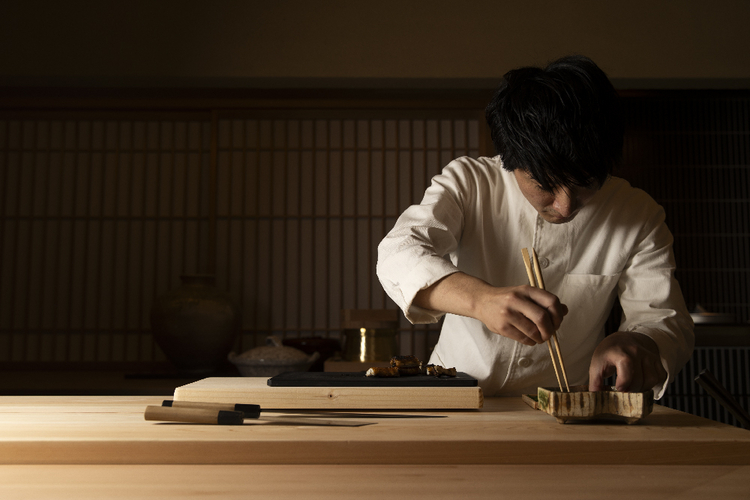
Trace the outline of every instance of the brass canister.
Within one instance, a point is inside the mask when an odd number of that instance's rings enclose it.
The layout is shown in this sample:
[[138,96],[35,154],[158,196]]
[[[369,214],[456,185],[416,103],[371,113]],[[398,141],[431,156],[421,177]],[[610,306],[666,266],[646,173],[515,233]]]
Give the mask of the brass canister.
[[397,354],[397,332],[399,324],[399,312],[395,310],[349,310],[342,310],[341,317],[341,327],[344,333],[344,360],[365,362],[380,361],[387,361]]

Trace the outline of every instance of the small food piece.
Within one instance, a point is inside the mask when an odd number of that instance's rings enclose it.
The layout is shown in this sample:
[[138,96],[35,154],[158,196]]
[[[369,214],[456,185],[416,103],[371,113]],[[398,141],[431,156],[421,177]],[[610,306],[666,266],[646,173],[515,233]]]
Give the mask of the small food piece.
[[417,368],[421,365],[421,361],[416,357],[412,355],[406,356],[395,356],[391,358],[390,363],[391,367],[408,368],[417,367]]
[[457,377],[457,372],[455,367],[451,368],[445,368],[439,365],[433,365],[431,364],[426,366],[426,374],[429,375],[438,377],[442,376],[453,377]]
[[417,366],[415,367],[397,367],[400,376],[414,376],[422,374],[422,370],[421,367]]
[[426,365],[415,356],[410,355],[406,356],[395,356],[390,359],[390,367],[372,367],[366,372],[366,376],[375,377],[412,376],[423,375],[428,375],[438,377],[442,376],[447,377],[457,377],[457,372],[455,368],[445,368],[439,365],[430,364]]
[[410,355],[406,356],[396,356],[392,357],[390,363],[392,367],[396,367],[398,369],[400,376],[414,376],[422,374],[422,362],[415,356]]
[[396,367],[371,367],[366,371],[366,376],[371,377],[396,377],[400,376],[399,369]]

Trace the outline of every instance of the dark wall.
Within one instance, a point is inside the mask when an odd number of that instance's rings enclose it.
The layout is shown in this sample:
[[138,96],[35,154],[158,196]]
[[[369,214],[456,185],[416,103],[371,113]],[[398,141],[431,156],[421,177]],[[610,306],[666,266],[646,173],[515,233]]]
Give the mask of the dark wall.
[[750,32],[747,28],[750,3],[740,0],[713,0],[603,2],[594,0],[517,2],[489,0],[462,2],[447,0],[402,0],[355,1],[336,0],[234,1],[133,0],[124,2],[29,0],[5,2],[0,22],[0,79],[11,82],[129,85],[256,85],[255,80],[296,87],[308,85],[311,79],[351,79],[349,86],[368,79],[428,79],[497,79],[512,67],[543,63],[567,53],[583,53],[595,59],[612,78],[653,86],[706,84],[726,85],[737,79],[750,80]]
[[627,127],[624,156],[625,164],[620,174],[652,195],[665,209],[668,224],[675,238],[674,246],[678,269],[676,274],[690,309],[699,304],[710,311],[735,315],[738,322],[750,321],[750,93],[746,92],[653,92],[645,94],[625,96]]

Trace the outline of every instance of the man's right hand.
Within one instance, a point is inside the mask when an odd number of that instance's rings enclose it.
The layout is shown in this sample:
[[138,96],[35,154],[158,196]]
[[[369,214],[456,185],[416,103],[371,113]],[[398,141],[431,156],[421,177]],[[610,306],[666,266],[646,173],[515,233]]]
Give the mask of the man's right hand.
[[484,292],[477,319],[483,322],[488,329],[493,332],[515,340],[523,344],[531,346],[545,342],[558,330],[564,317],[568,312],[567,307],[553,294],[535,287],[524,285],[523,286],[498,288],[494,287]]
[[457,272],[446,277],[426,289],[421,290],[414,299],[414,305],[428,309],[472,317],[482,322],[491,331],[530,346],[542,343],[549,339],[559,327],[568,310],[555,295],[543,290],[526,285],[513,287],[494,287],[483,281],[460,272]]

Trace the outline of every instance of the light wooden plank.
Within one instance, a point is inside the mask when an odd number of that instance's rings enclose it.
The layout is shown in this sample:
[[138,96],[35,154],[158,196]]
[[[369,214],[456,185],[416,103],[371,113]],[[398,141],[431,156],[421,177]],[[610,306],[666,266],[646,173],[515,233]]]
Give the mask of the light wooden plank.
[[271,387],[267,385],[268,378],[254,377],[210,377],[177,388],[173,396],[176,400],[209,402],[258,404],[265,408],[282,409],[474,409],[482,408],[483,403],[483,395],[480,387],[299,387]]

